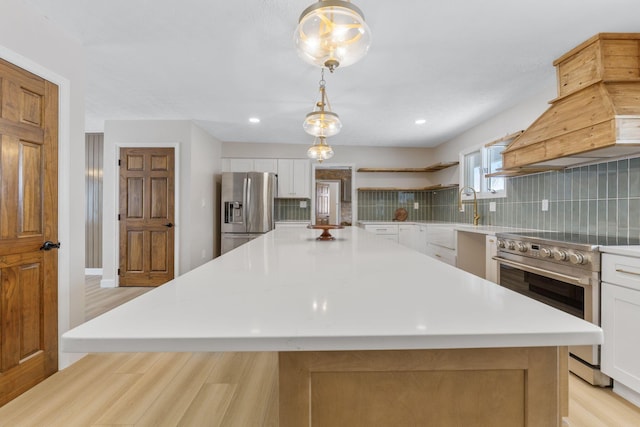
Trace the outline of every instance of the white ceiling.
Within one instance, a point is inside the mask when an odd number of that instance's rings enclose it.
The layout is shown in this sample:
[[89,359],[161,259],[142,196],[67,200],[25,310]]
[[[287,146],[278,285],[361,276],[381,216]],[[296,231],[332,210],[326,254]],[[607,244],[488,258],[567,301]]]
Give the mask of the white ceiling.
[[[320,71],[297,57],[292,38],[300,12],[314,0],[93,0],[22,0],[38,8],[51,22],[64,28],[87,48],[86,131],[102,131],[105,119],[187,119],[195,121],[221,141],[297,143],[309,145],[313,139],[302,130],[302,119],[312,109],[317,96]],[[372,30],[373,41],[367,56],[356,64],[326,75],[327,91],[333,110],[342,117],[343,131],[328,141],[333,145],[425,147],[438,145],[514,104],[555,83],[553,60],[598,32],[640,32],[640,0],[453,0],[443,1],[407,0],[387,1],[355,0]],[[260,117],[259,125],[248,124],[249,117]],[[418,117],[428,121],[420,127],[414,123]]]

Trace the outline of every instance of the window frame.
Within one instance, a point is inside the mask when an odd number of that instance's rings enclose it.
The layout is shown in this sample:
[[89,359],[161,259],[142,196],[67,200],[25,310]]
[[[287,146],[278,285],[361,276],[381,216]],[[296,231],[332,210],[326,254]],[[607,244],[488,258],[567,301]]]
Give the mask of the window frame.
[[[506,181],[506,177],[499,177],[504,181],[503,189],[491,191],[489,187],[490,178],[486,177],[490,169],[490,152],[497,147],[503,148],[499,151],[500,157],[503,150],[517,138],[524,131],[519,131],[488,143],[475,146],[460,151],[459,156],[459,189],[466,187],[465,173],[466,175],[466,163],[465,161],[468,156],[478,152],[480,153],[482,177],[480,180],[480,191],[476,191],[476,197],[479,199],[486,199],[503,198],[507,197]],[[475,196],[471,193],[467,194],[463,192],[461,196],[461,200],[472,200]],[[500,162],[500,166],[494,169],[494,172],[502,168],[502,162]]]

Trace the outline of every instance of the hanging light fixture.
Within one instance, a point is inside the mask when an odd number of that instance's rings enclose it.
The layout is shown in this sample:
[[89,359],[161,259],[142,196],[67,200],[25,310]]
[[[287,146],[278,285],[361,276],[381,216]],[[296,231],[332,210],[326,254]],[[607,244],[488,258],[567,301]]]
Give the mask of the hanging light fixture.
[[332,147],[328,145],[324,136],[315,137],[314,144],[308,149],[307,154],[309,158],[316,160],[321,163],[322,161],[333,157],[334,153]]
[[335,135],[341,131],[342,124],[338,115],[331,111],[331,107],[326,92],[326,82],[324,79],[324,67],[321,72],[321,79],[319,83],[319,98],[314,107],[314,111],[307,114],[303,123],[303,127],[306,132],[316,137],[329,137]]
[[314,65],[327,68],[332,72],[339,66],[345,67],[359,61],[367,52],[371,43],[371,34],[368,26],[360,9],[347,0],[320,0],[304,10],[301,15],[294,35],[294,39],[299,55],[306,61]]

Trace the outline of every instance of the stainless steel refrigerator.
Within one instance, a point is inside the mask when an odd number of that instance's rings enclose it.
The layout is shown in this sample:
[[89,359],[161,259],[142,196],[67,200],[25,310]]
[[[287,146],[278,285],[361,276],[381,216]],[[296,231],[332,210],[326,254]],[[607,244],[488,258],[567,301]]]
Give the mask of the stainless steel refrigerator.
[[222,176],[221,197],[221,253],[223,254],[273,229],[274,225],[274,201],[277,189],[277,176],[273,173],[251,172],[224,172]]

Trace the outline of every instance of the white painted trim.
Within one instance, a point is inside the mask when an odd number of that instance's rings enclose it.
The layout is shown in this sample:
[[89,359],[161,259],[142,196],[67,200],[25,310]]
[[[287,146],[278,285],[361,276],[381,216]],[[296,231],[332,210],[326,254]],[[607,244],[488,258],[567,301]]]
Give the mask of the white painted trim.
[[311,194],[311,224],[315,225],[316,209],[315,184],[316,182],[316,169],[340,169],[351,168],[352,215],[352,225],[356,224],[358,220],[357,216],[358,210],[356,176],[355,163],[327,163],[325,162],[321,164],[317,163],[312,163],[312,172],[311,181],[312,185]]
[[[117,163],[120,159],[120,148],[174,148],[174,214],[175,218],[174,235],[174,276],[177,276],[179,271],[180,251],[180,185],[180,142],[166,143],[159,142],[157,143],[115,143],[115,158]],[[116,272],[114,280],[103,280],[100,287],[119,287],[119,277],[117,273],[119,262],[119,227],[118,222],[116,219],[115,228],[114,259]],[[115,184],[114,199],[114,208],[115,206],[114,218],[117,218],[119,211],[119,171],[117,167],[114,176]],[[114,282],[112,286],[106,282]]]
[[[70,224],[68,224],[70,199],[69,189],[70,183],[69,165],[71,128],[71,92],[69,80],[29,59],[0,45],[0,57],[13,64],[41,77],[58,86],[58,242],[70,242]],[[58,328],[59,342],[61,334],[71,329],[71,309],[69,297],[70,293],[70,254],[63,243],[58,252]],[[79,359],[78,355],[72,355],[59,351],[58,369],[63,369]]]
[[103,273],[103,269],[101,268],[85,268],[85,275],[97,275],[101,276]]
[[117,288],[116,283],[114,279],[102,279],[100,283],[100,287],[103,288]]

